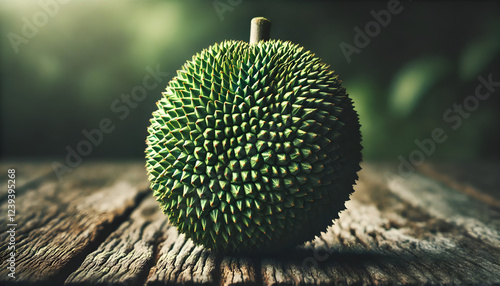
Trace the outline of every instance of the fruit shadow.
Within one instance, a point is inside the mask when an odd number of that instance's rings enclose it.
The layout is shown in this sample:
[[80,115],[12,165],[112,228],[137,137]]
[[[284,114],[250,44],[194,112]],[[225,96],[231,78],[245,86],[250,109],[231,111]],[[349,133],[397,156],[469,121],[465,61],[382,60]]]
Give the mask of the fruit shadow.
[[387,269],[392,269],[396,268],[403,272],[412,268],[415,261],[420,259],[427,260],[424,256],[419,256],[402,249],[398,251],[393,250],[389,251],[378,249],[366,249],[359,247],[350,247],[326,248],[322,247],[314,248],[301,246],[280,251],[258,253],[236,254],[218,254],[218,259],[230,259],[236,261],[251,261],[257,272],[268,266],[285,270],[296,269],[307,272],[310,269],[329,271],[329,269],[342,269],[345,271],[353,271],[366,270],[370,265]]

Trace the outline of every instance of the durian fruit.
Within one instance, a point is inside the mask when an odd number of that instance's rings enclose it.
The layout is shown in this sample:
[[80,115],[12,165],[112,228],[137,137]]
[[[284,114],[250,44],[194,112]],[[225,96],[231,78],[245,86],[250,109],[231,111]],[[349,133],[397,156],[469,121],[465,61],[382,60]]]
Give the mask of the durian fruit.
[[193,56],[169,83],[153,114],[148,131],[146,154],[146,166],[154,195],[172,224],[196,243],[217,251],[230,252],[270,251],[291,247],[312,239],[327,228],[338,215],[352,192],[361,159],[361,138],[358,117],[351,101],[337,76],[318,57],[298,45],[278,40],[270,40],[251,44],[241,41],[226,41],[215,44]]

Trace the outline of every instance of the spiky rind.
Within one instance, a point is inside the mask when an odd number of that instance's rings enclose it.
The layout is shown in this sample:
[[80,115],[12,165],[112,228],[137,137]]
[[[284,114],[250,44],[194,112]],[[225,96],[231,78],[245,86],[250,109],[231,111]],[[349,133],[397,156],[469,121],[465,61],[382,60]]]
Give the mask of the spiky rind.
[[326,229],[338,215],[352,192],[361,159],[361,150],[358,117],[337,76],[313,54],[290,42],[270,41],[252,45],[239,41],[226,41],[214,45],[193,56],[170,82],[157,105],[148,131],[146,155],[146,166],[154,195],[171,223],[195,242],[216,250],[238,252],[282,248],[307,241]]

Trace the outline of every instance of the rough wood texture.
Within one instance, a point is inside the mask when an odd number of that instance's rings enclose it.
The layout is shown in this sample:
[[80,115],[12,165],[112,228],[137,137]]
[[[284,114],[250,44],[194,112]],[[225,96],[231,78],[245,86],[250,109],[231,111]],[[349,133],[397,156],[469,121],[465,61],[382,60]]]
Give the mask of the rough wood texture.
[[[54,174],[34,188],[28,188],[16,197],[16,220],[18,224],[16,235],[16,261],[17,269],[15,283],[39,283],[52,281],[56,283],[62,282],[69,272],[79,265],[82,259],[106,237],[119,224],[128,217],[128,213],[135,207],[140,196],[147,188],[143,168],[136,164],[88,164],[78,168],[62,182],[58,181]],[[2,254],[1,259],[0,279],[6,280],[8,271],[6,267],[6,261],[8,253],[6,249],[7,233],[2,230],[0,237]],[[7,214],[7,206],[5,202],[0,207],[1,214]],[[0,220],[0,225],[6,225],[6,215],[1,215]]]
[[[418,172],[407,178],[401,177],[387,164],[364,164],[356,191],[335,224],[319,237],[303,246],[285,253],[260,256],[241,256],[216,254],[194,244],[170,225],[147,189],[147,181],[142,163],[85,163],[60,183],[54,175],[47,175],[48,168],[42,164],[16,163],[1,164],[2,170],[15,165],[20,180],[16,203],[18,227],[16,235],[17,259],[16,280],[6,276],[6,231],[0,234],[1,263],[0,284],[93,285],[99,284],[122,285],[167,285],[194,284],[217,285],[270,285],[369,284],[377,285],[400,284],[500,284],[500,208],[496,203],[499,187],[498,178],[493,175],[500,170],[500,164],[490,164],[481,172],[470,170],[474,175],[469,175],[466,165],[428,164],[420,167]],[[0,211],[6,214],[6,200],[0,204]],[[0,223],[6,226],[6,215],[2,215]]]
[[111,283],[129,285],[137,283],[141,278],[146,277],[155,258],[155,251],[159,236],[167,227],[167,221],[165,217],[162,213],[157,211],[158,206],[152,197],[148,197],[131,214],[130,219],[126,221],[115,231],[99,246],[97,250],[89,254],[77,270],[70,275],[66,281],[67,284],[86,284],[93,285],[99,283]]
[[258,285],[256,276],[255,269],[251,261],[248,257],[224,256],[220,266],[221,280],[220,284],[224,286],[233,285]]
[[187,240],[183,234],[178,234],[177,230],[173,227],[169,227],[162,237],[161,242],[159,246],[160,250],[158,254],[158,258],[155,264],[151,270],[147,281],[147,285],[158,285],[194,283],[199,284],[214,284],[215,255],[199,246],[195,246],[191,240]]

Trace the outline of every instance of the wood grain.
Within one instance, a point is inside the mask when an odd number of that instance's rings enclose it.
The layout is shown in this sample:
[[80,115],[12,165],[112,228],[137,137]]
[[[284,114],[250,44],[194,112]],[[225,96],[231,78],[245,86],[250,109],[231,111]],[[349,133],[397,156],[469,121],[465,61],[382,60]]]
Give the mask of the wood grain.
[[[18,227],[16,232],[17,270],[15,283],[23,283],[62,282],[73,268],[79,264],[83,258],[107,236],[112,229],[117,226],[137,204],[141,195],[146,189],[147,185],[145,181],[143,168],[136,164],[86,164],[77,169],[63,181],[59,182],[55,177],[50,177],[35,188],[28,189],[16,198],[16,206]],[[0,277],[4,280],[7,276],[6,261],[7,256],[6,245],[2,244]],[[4,242],[8,238],[6,232],[1,232],[0,241]],[[0,216],[0,225],[6,225],[5,216]],[[0,206],[1,213],[6,213],[6,203]]]
[[[90,163],[82,166],[60,183],[54,176],[37,175],[39,179],[26,179],[24,190],[16,200],[17,218],[20,226],[17,232],[18,264],[16,281],[7,280],[5,264],[7,235],[1,232],[2,268],[0,272],[0,284],[91,285],[101,284],[112,285],[310,285],[353,284],[376,285],[411,284],[500,284],[500,214],[498,208],[457,188],[472,186],[482,194],[484,184],[473,183],[472,178],[455,179],[457,168],[447,172],[446,168],[422,170],[407,178],[398,176],[391,164],[364,164],[356,190],[344,211],[331,227],[314,240],[287,252],[261,255],[228,255],[218,254],[196,245],[170,225],[147,189],[147,180],[141,163]],[[33,166],[19,164],[19,170],[30,170]],[[6,202],[0,205],[2,213],[6,210]],[[4,217],[0,217],[0,223],[6,224]]]
[[439,183],[432,179],[417,173],[407,178],[397,176],[388,181],[387,185],[390,191],[413,206],[421,209],[433,217],[449,222],[455,226],[464,230],[467,234],[500,249],[500,211],[496,209],[485,207],[484,203],[456,190]]
[[244,257],[227,255],[222,258],[222,261],[220,267],[221,279],[220,284],[224,286],[235,285],[258,285],[257,280],[255,268],[250,258],[248,257]]
[[155,258],[155,249],[162,231],[168,229],[166,217],[158,210],[158,206],[156,202],[152,197],[148,197],[133,211],[129,219],[121,224],[119,228],[111,234],[104,242],[99,245],[98,249],[88,255],[78,269],[69,276],[65,281],[67,285],[80,284],[92,285],[100,283],[108,283],[128,285],[132,285],[136,284],[147,276]]
[[195,246],[191,240],[186,239],[183,234],[178,234],[177,230],[173,227],[169,227],[160,240],[158,258],[155,264],[150,271],[149,276],[146,282],[147,285],[194,284],[201,284],[210,285],[214,284],[215,278],[215,270],[216,264],[215,255],[199,246]]

